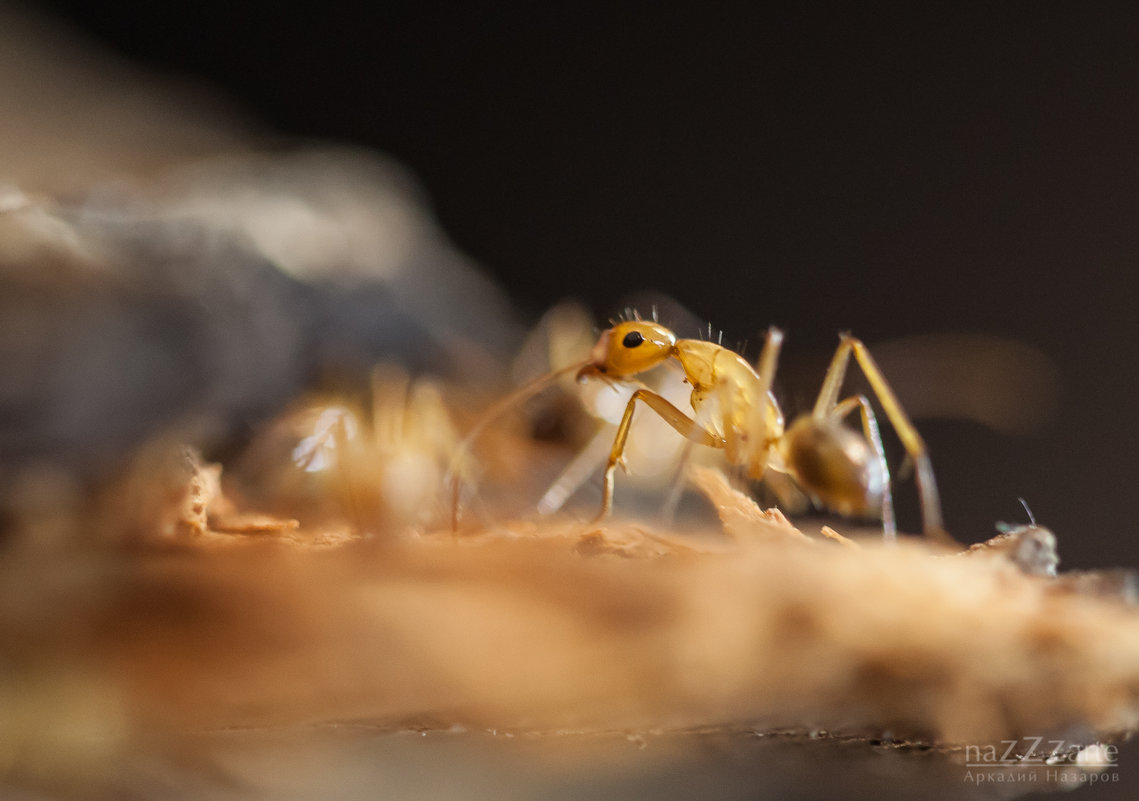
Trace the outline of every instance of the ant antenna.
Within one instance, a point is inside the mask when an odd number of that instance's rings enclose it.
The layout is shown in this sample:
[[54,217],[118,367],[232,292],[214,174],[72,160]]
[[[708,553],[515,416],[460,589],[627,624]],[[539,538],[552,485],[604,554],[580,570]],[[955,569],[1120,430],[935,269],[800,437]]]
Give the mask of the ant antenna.
[[[1022,527],[1003,522],[998,522],[996,525],[996,530],[1002,534],[1008,534]],[[1024,509],[1028,517],[1030,526],[1035,527],[1038,525],[1032,512],[1024,498],[1018,496],[1018,500]]]
[[1035,527],[1037,524],[1034,516],[1026,501],[1023,497],[1018,497],[1017,501],[1018,500],[1024,509],[1029,519],[1030,525]]
[[561,377],[580,370],[590,363],[588,359],[549,372],[534,379],[510,393],[489,407],[454,449],[449,469],[451,489],[451,524],[453,533],[458,531],[459,516],[462,485],[463,469],[475,441],[490,424],[508,410],[534,395]]

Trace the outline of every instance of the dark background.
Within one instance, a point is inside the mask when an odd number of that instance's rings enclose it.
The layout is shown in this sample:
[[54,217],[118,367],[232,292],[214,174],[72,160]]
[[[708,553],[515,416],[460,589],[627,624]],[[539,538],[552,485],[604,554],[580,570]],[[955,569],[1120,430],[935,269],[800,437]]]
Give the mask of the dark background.
[[[941,482],[948,526],[966,541],[987,537],[995,520],[1024,520],[1017,497],[1025,496],[1039,520],[1057,531],[1067,567],[1139,563],[1139,541],[1133,536],[1139,435],[1132,274],[1139,248],[1139,26],[1127,6],[1022,4],[994,10],[891,11],[824,9],[791,12],[708,4],[593,8],[521,3],[450,9],[373,2],[291,5],[57,0],[38,4],[155,72],[195,80],[227,95],[267,128],[289,135],[343,140],[383,149],[421,176],[447,232],[505,284],[522,309],[534,315],[566,295],[585,299],[604,317],[633,289],[661,289],[725,331],[726,342],[752,341],[772,322],[790,331],[784,362],[822,365],[840,330],[851,329],[869,343],[913,334],[964,331],[1016,337],[1053,357],[1062,386],[1060,411],[1049,425],[1029,436],[998,434],[970,421],[922,420]],[[902,499],[902,524],[917,525],[912,500]]]
[[[1061,406],[1050,424],[1029,435],[1000,434],[971,421],[921,420],[938,471],[949,528],[964,541],[985,538],[996,520],[1023,520],[1018,495],[1057,533],[1066,567],[1139,564],[1135,530],[1139,384],[1133,280],[1139,247],[1139,28],[1129,4],[1014,4],[997,8],[760,10],[759,5],[675,4],[563,7],[518,2],[449,9],[378,2],[283,4],[45,0],[37,5],[155,73],[193,81],[227,96],[270,132],[353,142],[392,153],[421,176],[446,231],[506,286],[524,312],[535,316],[558,299],[577,295],[604,317],[630,292],[648,287],[668,293],[725,332],[727,342],[756,341],[771,322],[790,331],[784,362],[821,368],[840,330],[851,329],[871,344],[918,333],[976,332],[1016,338],[1053,357],[1061,385]],[[1125,786],[1105,787],[1080,797],[1132,797],[1135,754],[1123,758]],[[912,493],[900,492],[902,523],[917,525]],[[1042,400],[1028,392],[1016,400],[1032,410]],[[800,401],[814,390],[789,389]]]

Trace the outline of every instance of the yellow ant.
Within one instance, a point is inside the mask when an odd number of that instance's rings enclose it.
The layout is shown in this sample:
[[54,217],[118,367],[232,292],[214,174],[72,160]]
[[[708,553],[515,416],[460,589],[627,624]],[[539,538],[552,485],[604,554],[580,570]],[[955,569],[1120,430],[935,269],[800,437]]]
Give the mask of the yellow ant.
[[[893,540],[895,533],[890,477],[875,414],[868,399],[861,395],[838,399],[852,354],[913,462],[921,505],[925,535],[951,543],[943,527],[938,493],[927,448],[864,343],[844,333],[827,371],[813,410],[784,426],[784,416],[771,390],[783,336],[779,329],[769,328],[756,369],[738,354],[712,341],[681,339],[659,322],[636,319],[618,322],[602,333],[587,360],[543,376],[496,404],[463,442],[463,451],[487,423],[509,406],[532,394],[554,378],[576,370],[579,382],[597,377],[612,381],[624,381],[674,358],[692,387],[690,402],[695,416],[689,416],[659,394],[641,386],[633,393],[624,410],[604,471],[602,507],[597,520],[611,512],[616,468],[622,460],[637,402],[644,403],[690,442],[724,450],[729,463],[743,468],[751,479],[761,479],[768,467],[787,473],[816,502],[846,517],[880,514],[886,539]],[[857,410],[861,415],[862,434],[842,422]],[[452,523],[457,526],[458,479],[455,475]]]

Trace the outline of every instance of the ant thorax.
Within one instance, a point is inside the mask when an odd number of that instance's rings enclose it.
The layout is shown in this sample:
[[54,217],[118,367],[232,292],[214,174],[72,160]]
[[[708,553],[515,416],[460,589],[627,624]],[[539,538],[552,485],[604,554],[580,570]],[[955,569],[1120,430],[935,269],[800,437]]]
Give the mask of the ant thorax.
[[715,387],[728,387],[732,394],[747,395],[759,387],[759,377],[753,368],[742,356],[715,343],[701,340],[682,339],[677,341],[674,351],[694,389],[709,389]]
[[678,340],[674,352],[692,386],[691,402],[697,422],[723,438],[729,461],[745,467],[750,475],[759,478],[770,461],[770,446],[783,434],[783,416],[774,396],[762,386],[762,382],[755,370],[742,356],[715,343],[701,340]]

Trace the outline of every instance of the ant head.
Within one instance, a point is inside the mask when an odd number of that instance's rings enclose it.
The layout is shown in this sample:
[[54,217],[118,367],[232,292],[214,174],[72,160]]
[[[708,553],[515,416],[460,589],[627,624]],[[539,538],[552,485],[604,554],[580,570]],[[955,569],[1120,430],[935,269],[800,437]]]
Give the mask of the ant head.
[[582,375],[601,374],[620,379],[649,369],[665,361],[674,351],[676,336],[670,330],[655,322],[635,320],[620,322],[604,332],[591,352],[588,366],[582,371]]

